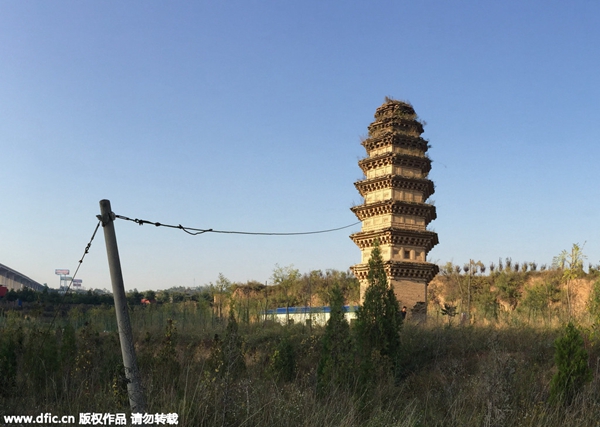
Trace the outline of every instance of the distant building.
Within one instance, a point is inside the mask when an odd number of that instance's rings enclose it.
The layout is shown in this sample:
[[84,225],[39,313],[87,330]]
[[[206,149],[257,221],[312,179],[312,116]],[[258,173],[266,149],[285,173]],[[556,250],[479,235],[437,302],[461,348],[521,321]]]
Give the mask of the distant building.
[[406,305],[415,313],[426,312],[428,284],[439,271],[437,265],[427,262],[427,254],[438,242],[437,233],[427,230],[428,224],[436,218],[436,208],[426,200],[434,193],[434,184],[428,177],[432,162],[426,153],[429,147],[428,142],[420,137],[424,129],[411,104],[386,98],[386,102],[376,110],[375,121],[368,126],[369,136],[362,143],[368,156],[358,162],[366,178],[354,183],[364,200],[363,204],[350,208],[362,223],[361,231],[350,236],[361,251],[361,263],[353,266],[352,271],[361,283],[361,302],[367,286],[368,263],[374,243],[378,239],[387,276],[401,305]]
[[[330,306],[320,306],[318,307],[285,307],[268,310],[266,312],[266,318],[282,324],[292,323],[296,324],[317,325],[324,326],[329,319],[331,311]],[[358,306],[344,306],[343,309],[346,320],[350,323],[356,318],[356,314],[358,310]]]
[[42,291],[45,286],[16,271],[0,263],[0,285],[5,286],[9,290],[13,290],[17,291],[22,289],[25,287],[30,288],[37,291]]

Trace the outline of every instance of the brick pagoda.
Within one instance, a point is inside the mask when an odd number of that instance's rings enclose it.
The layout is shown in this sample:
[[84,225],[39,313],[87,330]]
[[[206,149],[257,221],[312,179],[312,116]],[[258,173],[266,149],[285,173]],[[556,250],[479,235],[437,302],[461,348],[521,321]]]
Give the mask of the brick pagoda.
[[386,98],[386,102],[376,110],[375,121],[368,126],[369,136],[362,143],[368,155],[358,163],[366,178],[354,184],[364,199],[364,203],[351,209],[362,223],[361,231],[350,236],[362,253],[361,263],[353,266],[352,270],[361,283],[361,301],[367,285],[368,263],[374,242],[378,238],[387,276],[401,305],[405,305],[416,314],[426,312],[427,296],[427,285],[438,272],[438,266],[427,261],[427,254],[438,242],[437,233],[427,230],[428,224],[436,218],[436,207],[426,202],[434,192],[434,184],[428,177],[432,162],[426,154],[429,147],[428,142],[421,137],[423,127],[411,104]]

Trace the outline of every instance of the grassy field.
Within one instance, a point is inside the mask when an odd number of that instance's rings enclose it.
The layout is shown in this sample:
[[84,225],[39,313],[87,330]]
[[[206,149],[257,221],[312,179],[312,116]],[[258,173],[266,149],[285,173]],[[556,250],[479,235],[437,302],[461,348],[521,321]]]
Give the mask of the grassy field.
[[[401,331],[401,352],[395,374],[379,373],[370,385],[355,384],[349,377],[349,386],[330,386],[325,394],[317,395],[317,368],[321,354],[323,328],[298,325],[282,326],[272,322],[241,324],[236,332],[226,331],[227,319],[217,319],[205,304],[190,301],[146,307],[136,306],[131,313],[137,353],[150,413],[179,413],[179,426],[543,426],[597,426],[600,418],[600,353],[596,326],[587,319],[580,319],[593,380],[583,386],[570,405],[549,403],[550,380],[556,371],[554,360],[554,342],[564,329],[564,319],[515,312],[494,322],[480,322],[474,325],[449,325],[446,317],[432,312],[428,324],[419,325],[406,322]],[[51,325],[48,318],[5,309],[0,317],[0,415],[51,412],[58,415],[76,415],[82,412],[129,412],[113,307],[96,307],[89,309],[74,308]],[[244,363],[228,356],[224,342],[235,343]]]

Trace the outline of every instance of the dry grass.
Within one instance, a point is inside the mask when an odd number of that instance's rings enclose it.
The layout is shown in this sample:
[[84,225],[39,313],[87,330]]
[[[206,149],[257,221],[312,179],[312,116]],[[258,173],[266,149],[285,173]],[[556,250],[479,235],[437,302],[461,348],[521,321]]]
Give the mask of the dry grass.
[[[270,363],[276,345],[285,329],[277,324],[255,324],[239,328],[244,341],[246,373],[235,378],[215,373],[210,361],[214,346],[213,337],[224,333],[224,325],[202,315],[186,313],[186,325],[182,325],[183,311],[175,307],[165,307],[162,313],[133,312],[137,351],[150,412],[179,413],[181,426],[439,426],[596,426],[600,415],[600,378],[598,374],[599,351],[594,330],[590,324],[587,342],[594,379],[569,407],[548,405],[549,382],[554,371],[553,342],[560,332],[560,324],[539,322],[518,315],[490,324],[483,322],[470,326],[447,326],[445,319],[433,320],[427,325],[405,325],[401,333],[402,352],[397,378],[387,377],[361,395],[351,390],[335,389],[322,399],[316,397],[316,366],[319,358],[321,329],[295,326],[286,331],[294,346],[296,357],[296,378],[288,383],[279,380]],[[49,332],[35,319],[25,320],[14,314],[0,324],[0,365],[5,383],[0,391],[0,414],[38,414],[45,411],[63,415],[76,415],[80,412],[129,412],[119,364],[120,356],[116,332],[106,329],[108,322],[98,310],[88,325],[77,328],[74,346],[70,347],[62,326]],[[175,317],[177,329],[173,354],[164,350],[167,313]],[[14,375],[7,380],[6,366],[15,366]]]

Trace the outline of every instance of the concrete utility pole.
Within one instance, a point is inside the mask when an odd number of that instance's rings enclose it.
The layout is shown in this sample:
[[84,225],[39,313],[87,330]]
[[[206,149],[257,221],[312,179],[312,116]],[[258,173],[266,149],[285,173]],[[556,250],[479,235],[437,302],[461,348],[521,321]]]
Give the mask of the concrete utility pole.
[[470,325],[471,315],[471,279],[473,267],[473,261],[471,258],[469,261],[469,271],[468,292],[468,301],[467,316],[467,320]]
[[115,306],[116,315],[123,361],[126,377],[128,381],[127,387],[131,410],[137,413],[146,413],[146,405],[143,393],[139,371],[137,366],[131,325],[126,300],[124,285],[114,226],[115,214],[112,212],[109,200],[100,200],[100,210],[102,214],[97,217],[101,220],[103,226]]

